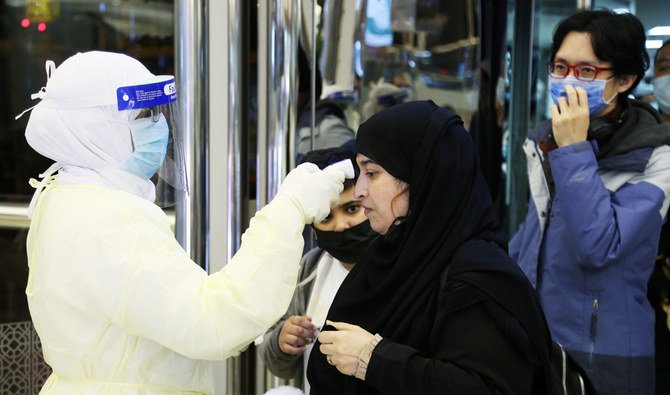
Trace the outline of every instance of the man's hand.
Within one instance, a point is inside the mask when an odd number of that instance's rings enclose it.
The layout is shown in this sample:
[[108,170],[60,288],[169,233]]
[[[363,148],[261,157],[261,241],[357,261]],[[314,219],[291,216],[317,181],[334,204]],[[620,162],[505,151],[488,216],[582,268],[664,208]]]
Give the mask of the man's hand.
[[557,104],[551,106],[553,135],[558,147],[562,147],[584,141],[586,141],[590,121],[588,100],[586,91],[580,87],[575,88],[571,85],[566,85],[565,89],[567,97],[561,96],[558,100]]

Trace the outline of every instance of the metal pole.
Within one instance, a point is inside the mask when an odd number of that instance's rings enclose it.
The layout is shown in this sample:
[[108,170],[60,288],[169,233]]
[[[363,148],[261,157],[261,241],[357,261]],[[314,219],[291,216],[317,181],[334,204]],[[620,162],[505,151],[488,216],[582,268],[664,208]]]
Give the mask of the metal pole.
[[[259,82],[265,81],[265,86],[259,84],[259,136],[264,135],[258,141],[259,171],[266,174],[258,174],[258,180],[264,184],[259,185],[258,208],[266,204],[275,194],[288,169],[288,150],[289,134],[295,133],[296,115],[296,68],[301,4],[301,0],[269,0],[265,2],[259,2],[259,15],[267,15],[267,30],[261,27],[263,20],[259,24],[259,28],[264,35],[260,36],[263,43],[259,42]],[[261,49],[266,50],[265,54],[260,54]],[[261,58],[266,63],[260,63]],[[262,162],[265,166],[261,167]]]
[[322,77],[326,84],[334,84],[339,82],[337,76],[339,56],[339,39],[342,28],[342,8],[344,4],[342,0],[329,0],[324,3],[322,12],[325,16],[322,31],[324,35],[324,45],[323,50],[325,53],[322,62],[324,66]]
[[[227,121],[227,149],[225,171],[227,175],[226,180],[227,195],[226,204],[226,225],[227,248],[226,258],[228,262],[239,248],[241,242],[242,226],[242,199],[241,186],[243,181],[241,158],[246,157],[242,142],[242,85],[243,81],[242,59],[241,6],[239,0],[228,0],[227,21],[227,42],[219,44],[227,47]],[[248,372],[244,368],[249,355],[242,355],[226,360],[226,394],[235,395],[241,395],[249,392],[249,386],[253,384],[248,376]]]
[[310,150],[314,150],[315,138],[315,129],[316,125],[315,112],[316,102],[321,98],[315,97],[317,89],[316,86],[316,72],[318,65],[317,66],[316,45],[316,0],[312,0],[311,11],[311,41],[310,39],[311,47],[311,96],[310,109],[311,107],[310,122],[311,131],[310,140]]
[[[258,2],[258,117],[256,209],[262,208],[274,197],[282,180],[295,157],[294,153],[297,113],[297,92],[296,69],[301,16],[301,0],[269,0]],[[256,382],[259,387],[274,386],[279,380],[275,377],[256,377]],[[257,374],[262,376],[266,371],[259,368]],[[267,388],[257,388],[255,393],[261,393]],[[240,371],[241,365],[233,367]],[[257,368],[262,363],[258,361]]]
[[268,165],[268,145],[266,129],[268,125],[268,85],[270,68],[266,66],[270,59],[269,55],[270,21],[270,5],[268,1],[260,1],[258,4],[258,33],[257,60],[258,68],[258,89],[257,93],[258,107],[258,125],[257,140],[256,163],[256,207],[257,211],[268,203],[267,192],[266,194],[268,182],[266,169]]
[[527,208],[528,186],[525,157],[522,147],[529,125],[531,91],[530,87],[533,31],[534,0],[515,2],[514,39],[514,48],[512,54],[511,100],[510,107],[510,139],[509,146],[507,187],[508,219],[508,233],[510,237],[515,233],[525,216]]
[[[258,133],[256,163],[256,210],[259,210],[273,198],[295,157],[295,127],[297,119],[297,91],[296,66],[298,58],[298,43],[300,28],[301,0],[269,0],[258,2]],[[261,363],[258,361],[256,382],[259,387],[266,387],[277,379],[273,377],[263,377],[265,370],[260,368]],[[241,370],[241,365],[234,368]]]
[[241,177],[242,171],[241,159],[244,155],[242,140],[242,86],[241,82],[242,70],[242,58],[240,20],[241,10],[239,0],[228,0],[228,95],[228,167],[227,171],[228,177],[228,208],[227,212],[228,232],[228,259],[232,258],[239,248],[241,242],[242,226],[242,198],[241,187],[243,180],[246,181],[246,177]]
[[207,251],[208,185],[207,134],[206,126],[207,110],[204,98],[207,78],[207,61],[205,29],[207,25],[204,10],[204,0],[179,0],[175,2],[176,76],[178,83],[179,108],[184,136],[184,143],[190,191],[189,198],[177,204],[175,231],[177,239],[193,260],[206,269],[209,264]]

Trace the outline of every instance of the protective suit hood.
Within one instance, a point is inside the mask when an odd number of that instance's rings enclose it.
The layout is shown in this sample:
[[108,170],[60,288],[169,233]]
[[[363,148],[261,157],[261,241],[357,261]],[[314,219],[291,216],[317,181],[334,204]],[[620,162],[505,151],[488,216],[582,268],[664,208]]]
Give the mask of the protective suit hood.
[[46,179],[59,168],[58,184],[92,184],[104,186],[131,193],[151,201],[155,199],[155,188],[152,182],[120,169],[119,165],[129,158],[133,149],[128,120],[138,113],[134,111],[116,111],[116,88],[135,81],[139,82],[155,77],[139,61],[122,54],[93,51],[73,55],[54,70],[53,63],[47,62],[47,84],[35,96],[42,99],[31,112],[25,135],[30,146],[40,154],[56,161],[56,166],[52,166],[45,174]]

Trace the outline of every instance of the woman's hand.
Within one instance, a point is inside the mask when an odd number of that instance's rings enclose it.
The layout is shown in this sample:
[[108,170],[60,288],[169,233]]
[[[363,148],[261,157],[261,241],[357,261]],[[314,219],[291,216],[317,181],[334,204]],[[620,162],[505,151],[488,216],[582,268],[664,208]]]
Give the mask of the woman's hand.
[[359,362],[358,358],[365,345],[373,339],[374,335],[358,326],[340,322],[335,322],[327,321],[326,323],[335,327],[338,331],[322,331],[318,337],[320,344],[320,351],[326,355],[328,361],[338,369],[343,374],[352,376],[355,375],[358,369]]
[[567,97],[561,96],[556,104],[551,106],[553,136],[559,148],[565,146],[583,141],[586,141],[588,129],[590,121],[588,100],[586,91],[580,87],[575,88],[571,85],[566,85],[565,90]]
[[278,339],[279,347],[281,351],[287,354],[294,355],[302,354],[305,350],[305,345],[311,343],[315,337],[316,328],[311,321],[311,317],[307,316],[294,316],[289,317],[284,323],[280,331]]

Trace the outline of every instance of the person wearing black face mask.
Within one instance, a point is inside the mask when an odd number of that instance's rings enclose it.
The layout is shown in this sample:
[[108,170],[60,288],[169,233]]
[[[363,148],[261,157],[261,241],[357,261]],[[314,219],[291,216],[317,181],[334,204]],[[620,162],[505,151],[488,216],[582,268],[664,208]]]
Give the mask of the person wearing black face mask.
[[[313,341],[324,323],[331,303],[340,285],[348,273],[365,251],[376,234],[371,228],[359,201],[354,197],[353,190],[356,178],[352,180],[346,180],[339,201],[331,206],[330,214],[322,222],[313,224],[312,228],[316,235],[317,247],[306,253],[302,259],[298,285],[288,312],[264,335],[264,340],[259,347],[260,355],[270,372],[281,378],[295,378],[296,383],[309,395],[309,386],[304,376]],[[303,161],[313,163],[322,168],[345,159],[351,159],[355,164],[355,153],[341,148],[330,148],[308,152]]]

